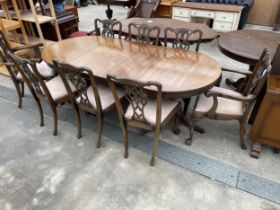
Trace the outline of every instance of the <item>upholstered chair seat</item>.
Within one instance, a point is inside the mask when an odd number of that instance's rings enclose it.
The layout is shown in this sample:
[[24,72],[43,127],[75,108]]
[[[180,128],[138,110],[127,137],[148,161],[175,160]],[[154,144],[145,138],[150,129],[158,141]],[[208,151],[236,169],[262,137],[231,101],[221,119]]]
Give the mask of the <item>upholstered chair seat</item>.
[[[156,100],[152,99],[148,99],[148,101],[144,109],[144,115],[146,119],[147,122],[153,125],[157,124],[156,123],[156,116],[157,104]],[[169,115],[172,114],[176,107],[178,106],[179,102],[177,101],[167,100],[163,100],[161,106],[162,110],[161,111],[161,123],[164,122]],[[133,113],[133,109],[131,104],[130,104],[125,114],[125,118],[129,120],[132,119]]]
[[[218,105],[215,114],[218,115],[229,116],[227,117],[233,116],[235,119],[237,115],[241,117],[243,114],[243,102],[235,100],[219,97],[218,98]],[[213,107],[214,101],[213,97],[208,97],[204,94],[201,94],[198,99],[197,102],[196,107],[194,111],[194,117],[201,118],[205,116],[210,110]],[[209,92],[213,91],[217,93],[220,93],[229,95],[233,96],[242,97],[242,94],[228,89],[226,89],[219,87],[214,86],[213,88],[209,90]]]
[[[43,61],[39,63],[36,63],[36,68],[37,66],[38,71],[43,78],[45,79],[49,79],[53,77],[54,77],[55,73],[51,67],[49,67],[47,63]],[[16,76],[16,78],[22,81],[23,81],[23,78],[21,74],[19,72]]]
[[[55,102],[63,100],[68,97],[68,93],[60,76],[57,76],[52,79],[48,81],[45,82],[45,84],[47,87],[52,97]],[[72,85],[70,85],[71,88],[74,93],[76,90],[76,88]]]
[[[101,105],[102,110],[105,110],[115,103],[114,98],[112,94],[112,92],[109,86],[102,85],[98,84],[97,87],[99,93]],[[90,104],[96,109],[96,103],[92,86],[89,86],[88,90],[87,88],[87,93]],[[118,90],[118,94],[121,99],[124,95],[124,94],[122,91]]]

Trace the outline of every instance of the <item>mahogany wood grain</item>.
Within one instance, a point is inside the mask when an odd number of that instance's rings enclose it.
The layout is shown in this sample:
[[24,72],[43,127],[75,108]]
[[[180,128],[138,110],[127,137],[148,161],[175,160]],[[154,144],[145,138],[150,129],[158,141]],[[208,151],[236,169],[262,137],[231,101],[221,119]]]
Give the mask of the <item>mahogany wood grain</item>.
[[[203,34],[202,37],[202,42],[207,42],[217,38],[218,37],[218,33],[214,30],[209,27],[205,24],[199,23],[186,23],[188,22],[173,19],[159,18],[128,18],[130,19],[119,20],[122,24],[122,30],[123,34],[127,35],[128,33],[128,24],[130,23],[143,24],[147,24],[157,26],[161,29],[161,34],[160,32],[159,38],[164,41],[164,32],[165,28],[183,28],[187,29],[196,30],[196,29],[201,30]],[[196,41],[198,37],[199,36],[193,36],[189,38],[192,41]],[[174,38],[175,40],[175,36],[176,35],[172,34],[168,38],[170,39]],[[137,32],[136,30],[135,33]]]
[[211,58],[198,52],[187,51],[178,49],[166,48],[150,45],[116,39],[99,37],[88,36],[74,38],[61,41],[47,47],[43,50],[42,57],[46,62],[51,63],[54,59],[80,67],[84,66],[92,70],[96,76],[106,79],[107,73],[118,78],[125,78],[144,82],[149,81],[157,81],[163,85],[163,97],[176,98],[180,97],[184,98],[203,93],[212,87],[217,81],[221,75],[221,68],[218,62]]
[[219,37],[218,42],[220,50],[226,55],[238,61],[254,66],[258,60],[262,53],[266,47],[270,52],[272,57],[274,55],[279,42],[280,42],[280,33],[273,32],[269,31],[253,30],[239,30],[237,31],[229,32],[224,34]]

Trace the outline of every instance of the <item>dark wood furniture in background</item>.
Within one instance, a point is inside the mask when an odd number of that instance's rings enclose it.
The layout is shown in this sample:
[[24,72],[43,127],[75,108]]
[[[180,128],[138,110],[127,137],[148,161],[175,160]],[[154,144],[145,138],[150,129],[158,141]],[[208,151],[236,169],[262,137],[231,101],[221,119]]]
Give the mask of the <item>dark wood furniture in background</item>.
[[278,10],[278,11],[275,21],[273,30],[276,31],[280,31],[280,4]]
[[156,13],[155,17],[160,18],[172,18],[172,4],[178,0],[161,0],[158,8],[156,11]]
[[[254,30],[239,30],[237,31],[229,32],[224,34],[219,37],[218,42],[219,48],[223,54],[233,59],[246,64],[250,65],[250,70],[253,70],[261,54],[266,47],[269,51],[273,59],[274,55],[279,42],[280,42],[280,33],[272,32],[268,31]],[[260,94],[258,98],[250,118],[249,122],[252,124],[254,120],[261,102],[264,95],[264,88]],[[240,83],[240,81],[237,82]]]
[[280,5],[280,1],[278,0],[254,0],[254,3],[250,11],[248,16],[247,23],[251,24],[264,25],[273,26],[277,14],[277,10]]
[[[120,20],[122,24],[122,31],[123,35],[128,35],[128,24],[130,23],[143,24],[147,24],[152,26],[156,26],[160,28],[160,32],[159,39],[164,42],[165,38],[164,33],[165,28],[183,28],[191,30],[199,30],[202,32],[202,36],[201,41],[204,42],[209,42],[218,37],[218,33],[214,30],[208,27],[207,25],[199,23],[187,23],[183,21],[171,19],[161,18],[150,18],[152,19],[146,18],[132,18],[128,19]],[[189,40],[195,42],[197,41],[199,37],[197,36],[191,36]],[[170,34],[167,39],[174,39],[176,38],[175,34]]]
[[137,4],[129,10],[127,18],[137,17],[146,18],[151,18],[155,16],[155,13],[159,5],[160,1],[161,0],[139,0]]
[[261,144],[265,144],[275,149],[273,150],[277,152],[280,150],[280,47],[279,45],[273,61],[270,76],[269,76],[264,98],[262,102],[254,123],[250,133],[250,138],[253,142],[253,144],[251,152],[251,156],[255,158],[259,157],[261,150]]
[[[79,18],[71,12],[64,12],[64,13],[57,15],[57,21],[62,39],[66,39],[67,38],[74,32],[78,31],[78,26]],[[43,34],[44,34],[44,38],[49,40],[58,41],[58,39],[55,33],[55,28],[53,23],[51,22],[47,22],[49,23],[42,24],[41,26]]]
[[111,5],[118,6],[129,7],[129,8],[135,5],[136,4],[136,0],[97,0],[95,1],[99,4],[107,5],[106,15],[108,19],[111,19],[113,16],[113,10],[111,9]]

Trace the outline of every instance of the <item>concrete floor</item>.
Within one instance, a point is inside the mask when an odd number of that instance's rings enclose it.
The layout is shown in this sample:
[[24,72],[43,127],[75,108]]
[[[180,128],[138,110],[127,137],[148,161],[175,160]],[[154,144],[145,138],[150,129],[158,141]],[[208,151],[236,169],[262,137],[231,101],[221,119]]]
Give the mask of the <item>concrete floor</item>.
[[[23,100],[23,109],[18,109],[14,100],[5,96],[5,92],[1,88],[0,99],[0,134],[0,210],[61,209],[121,209],[188,209],[192,210],[223,209],[241,210],[245,209],[280,210],[280,206],[267,200],[215,181],[178,166],[159,159],[153,168],[148,165],[150,155],[131,146],[129,159],[123,159],[123,147],[120,139],[108,138],[110,130],[104,134],[103,143],[100,149],[95,149],[96,134],[89,123],[83,131],[83,138],[77,141],[75,122],[70,123],[60,116],[59,127],[59,133],[57,137],[51,136],[52,120],[49,115],[45,116],[46,126],[40,128],[38,124],[37,112],[27,101],[33,101],[29,95]],[[205,135],[195,133],[193,145],[189,147],[183,144],[184,139],[188,134],[186,129],[182,127],[182,133],[178,136],[174,136],[167,127],[162,131],[161,140],[184,150],[196,153],[261,177],[279,183],[280,177],[280,156],[275,154],[268,148],[264,148],[260,158],[256,160],[249,157],[249,150],[245,151],[240,149],[238,141],[238,123],[202,120],[199,124],[208,131]],[[80,21],[80,30],[91,30],[93,25],[89,17],[104,17],[105,6],[91,6],[79,9]],[[223,65],[239,68],[247,68],[247,66],[229,59],[222,55],[217,48],[217,43],[214,41],[207,44],[203,44],[201,52],[213,57]],[[0,86],[10,89],[14,89],[10,80],[6,77],[0,75]],[[115,14],[118,18],[126,17],[126,9],[116,7]],[[118,124],[113,116],[107,116],[107,123]],[[245,142],[250,146],[250,141],[248,137]],[[14,90],[8,93],[15,94]]]

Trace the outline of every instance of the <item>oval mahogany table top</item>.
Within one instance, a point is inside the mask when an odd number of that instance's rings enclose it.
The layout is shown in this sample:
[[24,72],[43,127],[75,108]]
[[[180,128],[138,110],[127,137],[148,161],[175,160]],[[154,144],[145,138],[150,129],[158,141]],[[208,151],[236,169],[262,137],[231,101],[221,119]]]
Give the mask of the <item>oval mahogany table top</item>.
[[[205,24],[199,23],[190,23],[183,21],[174,19],[160,18],[128,18],[130,19],[119,20],[122,24],[122,31],[124,34],[128,34],[128,25],[129,23],[142,24],[147,24],[157,26],[161,29],[159,38],[162,40],[164,39],[164,29],[169,27],[170,28],[184,28],[193,30],[198,29],[202,31],[202,42],[207,42],[217,38],[218,37],[218,33],[214,30],[209,27]],[[198,39],[197,38],[196,36],[191,36],[190,39],[194,41]],[[169,39],[175,38],[175,36],[169,35],[168,36]]]
[[269,50],[272,56],[274,55],[279,42],[280,42],[280,33],[270,31],[252,30],[237,30],[239,31],[234,31],[226,33],[220,36],[218,40],[219,47],[222,52],[226,55],[238,61],[254,66],[258,60],[262,53],[265,48]]
[[114,75],[118,78],[124,78],[136,80],[144,82],[149,81],[156,81],[162,84],[163,97],[174,98],[188,97],[203,93],[212,87],[220,77],[221,73],[221,68],[218,62],[207,56],[197,52],[168,48],[142,44],[131,41],[127,41],[118,39],[88,36],[64,40],[48,46],[43,50],[42,55],[43,60],[51,64],[53,59],[57,59],[61,62],[68,63],[78,67],[86,67],[93,71],[94,75],[105,79],[108,74]]

